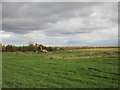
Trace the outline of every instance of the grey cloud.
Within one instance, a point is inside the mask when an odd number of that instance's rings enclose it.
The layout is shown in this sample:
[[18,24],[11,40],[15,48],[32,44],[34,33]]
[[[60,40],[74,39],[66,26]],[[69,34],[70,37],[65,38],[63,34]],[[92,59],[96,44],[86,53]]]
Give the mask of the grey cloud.
[[[53,30],[55,29],[51,30],[45,30],[45,34],[49,36],[59,36],[70,35],[74,34],[73,35],[78,34],[82,33],[80,34],[87,33],[91,33],[93,31],[99,30],[106,29],[106,27],[92,27],[88,28],[84,27],[85,28],[77,28],[75,32],[75,29],[73,30],[74,29],[70,30],[65,31],[67,30],[63,28],[64,29],[60,29],[56,30],[57,29]],[[69,27],[69,29],[70,29],[70,28]]]
[[3,6],[3,24],[3,30],[6,31],[13,32],[18,33],[16,32],[20,33],[19,31],[21,31],[21,33],[25,33],[29,32],[31,29],[31,31],[36,30],[41,30],[48,29],[48,23],[54,23],[58,22],[62,20],[69,20],[70,18],[79,17],[87,17],[93,12],[92,9],[94,6],[102,4],[102,3],[69,3],[41,3],[43,2],[38,3],[34,2],[30,3],[23,3],[13,2],[11,3],[7,2],[5,3],[4,1]]
[[0,30],[2,30],[2,6],[0,1]]
[[[2,26],[3,34],[4,38],[3,39],[3,43],[7,44],[11,43],[20,45],[21,44],[26,44],[30,41],[33,41],[34,43],[39,42],[48,45],[56,45],[54,44],[63,45],[78,45],[82,44],[87,45],[96,45],[100,43],[100,41],[102,45],[106,45],[104,44],[108,42],[112,43],[109,45],[116,44],[118,39],[114,40],[114,38],[117,38],[117,34],[116,35],[117,29],[116,30],[117,24],[117,19],[118,21],[117,14],[117,5],[118,3],[101,3],[77,2],[75,3],[71,2],[72,3],[64,2],[57,2],[59,3],[48,2],[42,3],[44,2],[29,2],[31,3],[25,2],[3,2],[2,11],[2,20],[3,18]],[[112,38],[109,37],[113,36],[112,37]]]

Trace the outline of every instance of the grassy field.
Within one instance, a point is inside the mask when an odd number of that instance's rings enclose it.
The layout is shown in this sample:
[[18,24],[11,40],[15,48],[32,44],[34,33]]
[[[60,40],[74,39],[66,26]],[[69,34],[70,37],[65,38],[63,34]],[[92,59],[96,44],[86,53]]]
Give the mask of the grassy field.
[[118,86],[118,77],[120,76],[118,73],[118,53],[117,49],[112,48],[114,49],[87,49],[75,50],[71,50],[59,51],[49,52],[45,54],[37,54],[30,52],[16,52],[12,53],[8,52],[3,53],[2,57],[3,59],[2,64],[3,62],[3,88],[117,88]]

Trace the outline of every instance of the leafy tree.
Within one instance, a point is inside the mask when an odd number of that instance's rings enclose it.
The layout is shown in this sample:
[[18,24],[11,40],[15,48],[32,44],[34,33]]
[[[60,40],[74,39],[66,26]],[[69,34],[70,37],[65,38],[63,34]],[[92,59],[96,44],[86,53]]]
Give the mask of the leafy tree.
[[12,52],[16,51],[16,47],[11,45],[7,45],[6,48],[7,53],[8,52]]
[[28,47],[28,51],[34,51],[34,44],[32,43],[30,43]]
[[2,44],[0,44],[0,53],[2,50]]

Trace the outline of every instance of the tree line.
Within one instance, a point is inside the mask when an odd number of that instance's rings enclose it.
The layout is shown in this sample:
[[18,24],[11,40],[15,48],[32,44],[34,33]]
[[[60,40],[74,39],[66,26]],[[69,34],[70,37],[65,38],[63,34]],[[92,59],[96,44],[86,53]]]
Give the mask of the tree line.
[[[35,45],[31,43],[29,45],[25,46],[21,46],[9,45],[5,45],[7,46],[0,44],[0,51],[5,52],[14,52],[19,51],[23,52],[30,51],[34,52],[35,48]],[[89,49],[94,48],[92,49],[97,48],[119,48],[120,46],[95,46],[97,47],[85,46],[81,47],[79,46],[71,47],[73,46],[61,47],[55,47],[47,46],[49,47],[42,45],[44,50],[45,49],[48,51],[57,51],[64,50],[68,50],[72,49],[70,50],[79,49]]]
[[21,52],[29,51],[33,51],[34,50],[34,46],[33,45],[25,46],[20,46],[10,45],[4,46],[6,45],[2,45],[2,52],[10,52],[23,51]]
[[[1,49],[0,50],[0,51],[5,52],[14,52],[19,51],[23,52],[30,51],[34,52],[36,48],[34,44],[30,44],[27,46],[21,46],[9,45],[5,45],[7,46],[0,44]],[[48,51],[52,51],[63,50],[63,48],[49,47],[51,46],[47,47],[43,45],[42,44],[43,49],[46,49]]]

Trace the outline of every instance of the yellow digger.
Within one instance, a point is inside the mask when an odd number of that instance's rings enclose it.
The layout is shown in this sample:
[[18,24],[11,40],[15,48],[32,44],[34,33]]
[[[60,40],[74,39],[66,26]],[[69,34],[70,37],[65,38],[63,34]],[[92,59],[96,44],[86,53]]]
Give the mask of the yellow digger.
[[43,45],[40,44],[40,45],[36,43],[34,51],[40,53],[45,53],[49,52],[45,49],[43,49]]

